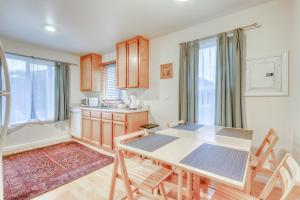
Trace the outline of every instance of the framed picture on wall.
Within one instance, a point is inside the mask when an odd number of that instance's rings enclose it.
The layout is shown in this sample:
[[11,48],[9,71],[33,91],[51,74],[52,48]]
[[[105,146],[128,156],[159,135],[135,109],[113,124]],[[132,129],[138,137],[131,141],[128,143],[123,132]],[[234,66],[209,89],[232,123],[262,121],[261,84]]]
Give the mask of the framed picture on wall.
[[171,63],[166,63],[168,64],[164,64],[160,65],[160,78],[163,79],[168,79],[173,78],[173,64]]

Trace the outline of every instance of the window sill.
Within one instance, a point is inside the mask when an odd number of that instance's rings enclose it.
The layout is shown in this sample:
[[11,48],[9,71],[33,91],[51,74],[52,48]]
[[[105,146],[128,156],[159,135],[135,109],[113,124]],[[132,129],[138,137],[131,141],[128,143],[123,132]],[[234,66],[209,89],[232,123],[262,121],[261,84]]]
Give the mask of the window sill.
[[51,120],[47,121],[33,121],[22,123],[14,124],[9,126],[8,129],[8,133],[13,132],[14,132],[14,131],[26,126],[30,126],[39,125],[50,124],[55,122],[54,120]]

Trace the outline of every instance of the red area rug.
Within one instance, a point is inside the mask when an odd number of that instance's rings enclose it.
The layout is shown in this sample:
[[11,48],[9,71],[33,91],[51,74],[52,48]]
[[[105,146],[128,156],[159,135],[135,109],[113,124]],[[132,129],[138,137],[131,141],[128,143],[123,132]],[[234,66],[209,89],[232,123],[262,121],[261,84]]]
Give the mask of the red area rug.
[[111,157],[92,150],[76,142],[68,142],[59,144],[37,149],[6,156],[3,159],[4,198],[6,200],[22,200],[29,199],[76,179],[88,174],[112,163],[115,160]]

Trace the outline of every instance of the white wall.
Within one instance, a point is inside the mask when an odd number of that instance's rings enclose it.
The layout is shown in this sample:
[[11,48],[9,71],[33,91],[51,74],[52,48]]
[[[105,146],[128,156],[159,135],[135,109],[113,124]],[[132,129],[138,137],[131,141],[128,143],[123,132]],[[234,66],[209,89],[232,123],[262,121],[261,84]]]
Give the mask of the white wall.
[[293,139],[294,145],[293,153],[296,157],[299,162],[300,162],[300,90],[299,92],[300,81],[299,77],[300,73],[300,1],[298,0],[293,0],[293,25],[294,29],[293,42],[293,50],[294,50],[291,55],[291,59],[293,66],[294,66],[292,70],[291,97],[292,97],[291,102],[292,130],[294,137]]
[[104,54],[102,57],[102,62],[104,62],[111,61],[116,59],[116,53],[114,52],[110,52],[112,53]]
[[0,39],[2,42],[6,52],[14,53],[28,56],[32,56],[40,58],[48,59],[57,61],[61,61],[71,63],[73,64],[70,67],[70,100],[71,104],[79,104],[80,102],[80,98],[84,97],[83,93],[80,92],[80,67],[79,69],[80,61],[80,56],[60,51],[41,47],[26,43],[14,40],[4,37],[0,37]]
[[[144,103],[150,105],[151,115],[152,120],[157,122],[164,128],[168,121],[174,121],[178,119],[178,87],[179,81],[178,77],[179,69],[179,43],[209,36],[221,32],[231,30],[235,28],[251,24],[256,22],[263,26],[257,29],[250,30],[246,32],[246,55],[247,59],[278,55],[287,50],[291,50],[291,41],[290,37],[291,21],[291,0],[276,0],[270,2],[204,23],[154,39],[150,40],[150,89],[146,90],[138,90],[134,91],[142,99]],[[254,145],[259,146],[268,129],[272,127],[276,129],[280,138],[279,147],[289,151],[292,151],[292,134],[290,126],[289,103],[291,97],[252,97],[246,99],[246,109],[247,127],[254,130]],[[174,79],[160,80],[160,64],[172,62],[174,67]]]

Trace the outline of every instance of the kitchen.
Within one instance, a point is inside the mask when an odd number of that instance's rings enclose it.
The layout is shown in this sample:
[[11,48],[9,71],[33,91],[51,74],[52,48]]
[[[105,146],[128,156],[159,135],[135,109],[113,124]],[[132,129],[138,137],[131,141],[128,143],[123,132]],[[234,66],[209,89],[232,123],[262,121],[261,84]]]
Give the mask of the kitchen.
[[[98,97],[82,99],[81,107],[71,107],[71,135],[84,141],[113,151],[114,138],[123,134],[130,133],[140,130],[141,126],[148,124],[148,106],[142,106],[133,94],[127,97],[126,90],[130,90],[134,88],[140,88],[145,89],[149,88],[149,40],[141,36],[138,36],[116,44],[116,60],[111,60],[103,63],[101,54],[89,54],[81,57],[80,68],[81,91],[87,93],[100,94]],[[108,72],[107,68],[113,68]],[[82,124],[81,128],[78,124]],[[80,120],[80,115],[82,116]]]

